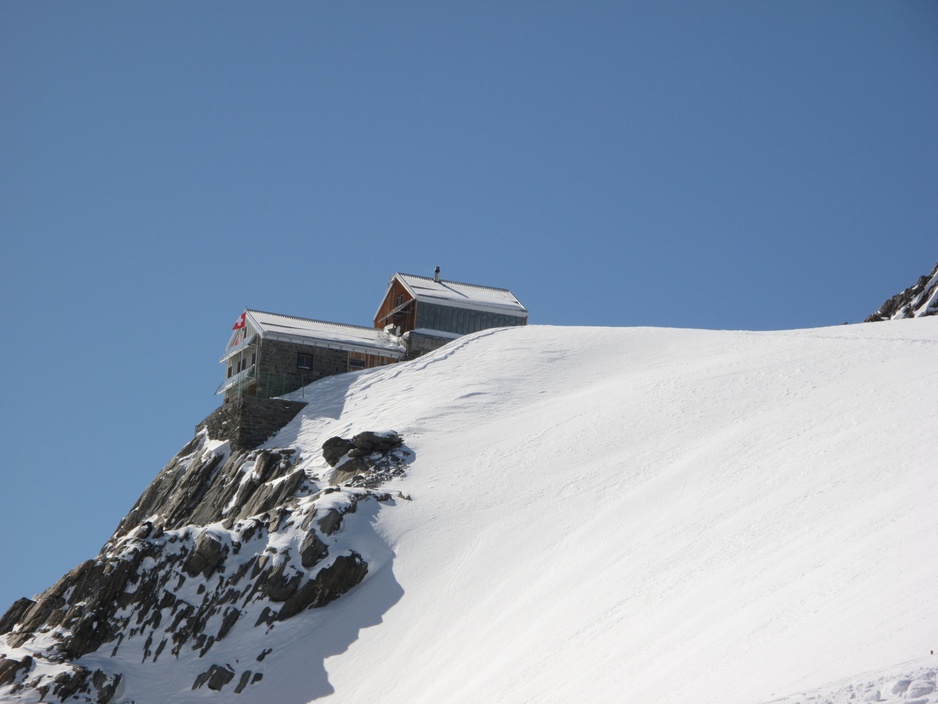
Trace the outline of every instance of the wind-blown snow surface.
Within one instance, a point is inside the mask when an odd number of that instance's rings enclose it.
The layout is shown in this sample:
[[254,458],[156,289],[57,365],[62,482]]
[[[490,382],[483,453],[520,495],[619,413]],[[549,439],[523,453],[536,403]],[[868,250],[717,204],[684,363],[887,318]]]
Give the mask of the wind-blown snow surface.
[[[371,571],[363,584],[327,607],[300,615],[278,627],[278,659],[265,662],[265,678],[236,700],[296,703],[331,694],[331,701],[417,704],[447,702],[721,702],[809,701],[794,695],[869,671],[934,679],[938,641],[938,318],[769,333],[678,330],[527,327],[477,333],[413,362],[322,380],[304,392],[315,400],[268,445],[300,447],[303,457],[317,457],[324,439],[370,429],[395,428],[417,455],[405,478],[386,486],[414,499],[374,509],[374,535],[365,536]],[[147,702],[146,689],[177,701],[204,701],[210,692],[170,692],[127,665],[125,694]],[[910,701],[890,692],[891,679],[880,688],[881,700]],[[934,692],[916,701],[937,701]]]

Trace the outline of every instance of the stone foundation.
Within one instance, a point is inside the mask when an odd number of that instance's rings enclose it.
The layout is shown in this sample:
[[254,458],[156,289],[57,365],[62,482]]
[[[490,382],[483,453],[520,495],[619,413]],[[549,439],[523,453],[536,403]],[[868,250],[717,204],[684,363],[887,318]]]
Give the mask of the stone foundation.
[[242,397],[226,400],[223,405],[203,420],[196,428],[196,432],[206,429],[210,438],[217,440],[229,440],[233,450],[247,450],[256,448],[292,420],[306,404],[302,402],[288,401],[255,397]]

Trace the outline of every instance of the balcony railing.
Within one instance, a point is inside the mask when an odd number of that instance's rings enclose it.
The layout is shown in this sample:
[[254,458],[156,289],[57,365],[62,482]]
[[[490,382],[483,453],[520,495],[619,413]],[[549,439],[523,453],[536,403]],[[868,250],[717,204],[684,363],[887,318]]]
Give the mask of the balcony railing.
[[264,398],[275,398],[304,388],[315,380],[311,372],[287,374],[264,372],[257,374],[254,365],[228,378],[217,388],[216,395],[227,392],[236,393],[241,391],[250,384],[256,382],[256,386],[252,394]]
[[274,398],[299,390],[312,383],[315,379],[311,371],[307,372],[283,374],[279,373],[263,372],[258,375],[256,393],[259,397]]
[[219,386],[215,393],[217,395],[235,387],[239,388],[244,385],[249,381],[254,378],[255,372],[255,366],[251,366],[228,378]]

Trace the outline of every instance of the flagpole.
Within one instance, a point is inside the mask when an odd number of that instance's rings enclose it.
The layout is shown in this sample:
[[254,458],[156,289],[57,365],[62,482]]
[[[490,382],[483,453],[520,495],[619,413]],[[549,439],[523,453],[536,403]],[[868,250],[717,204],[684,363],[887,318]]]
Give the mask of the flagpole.
[[[246,308],[239,320],[241,340],[239,342],[241,349],[239,353],[240,358],[239,365],[239,369],[242,373],[244,370],[243,364],[244,358],[244,346],[243,344],[246,337],[245,333],[246,319]],[[243,380],[242,378],[238,385],[238,397],[240,400],[242,396]]]

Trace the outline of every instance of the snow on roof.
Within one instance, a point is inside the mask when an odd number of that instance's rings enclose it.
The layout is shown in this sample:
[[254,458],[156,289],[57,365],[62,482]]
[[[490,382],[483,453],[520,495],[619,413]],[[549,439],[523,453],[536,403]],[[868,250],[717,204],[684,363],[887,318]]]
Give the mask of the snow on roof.
[[318,343],[323,346],[364,351],[394,357],[402,357],[404,350],[400,343],[382,330],[371,328],[316,320],[247,309],[247,316],[263,338],[301,342]]
[[416,300],[443,305],[454,306],[521,316],[527,315],[527,310],[511,292],[506,289],[442,280],[408,274],[396,273],[392,279],[397,278],[413,296]]

